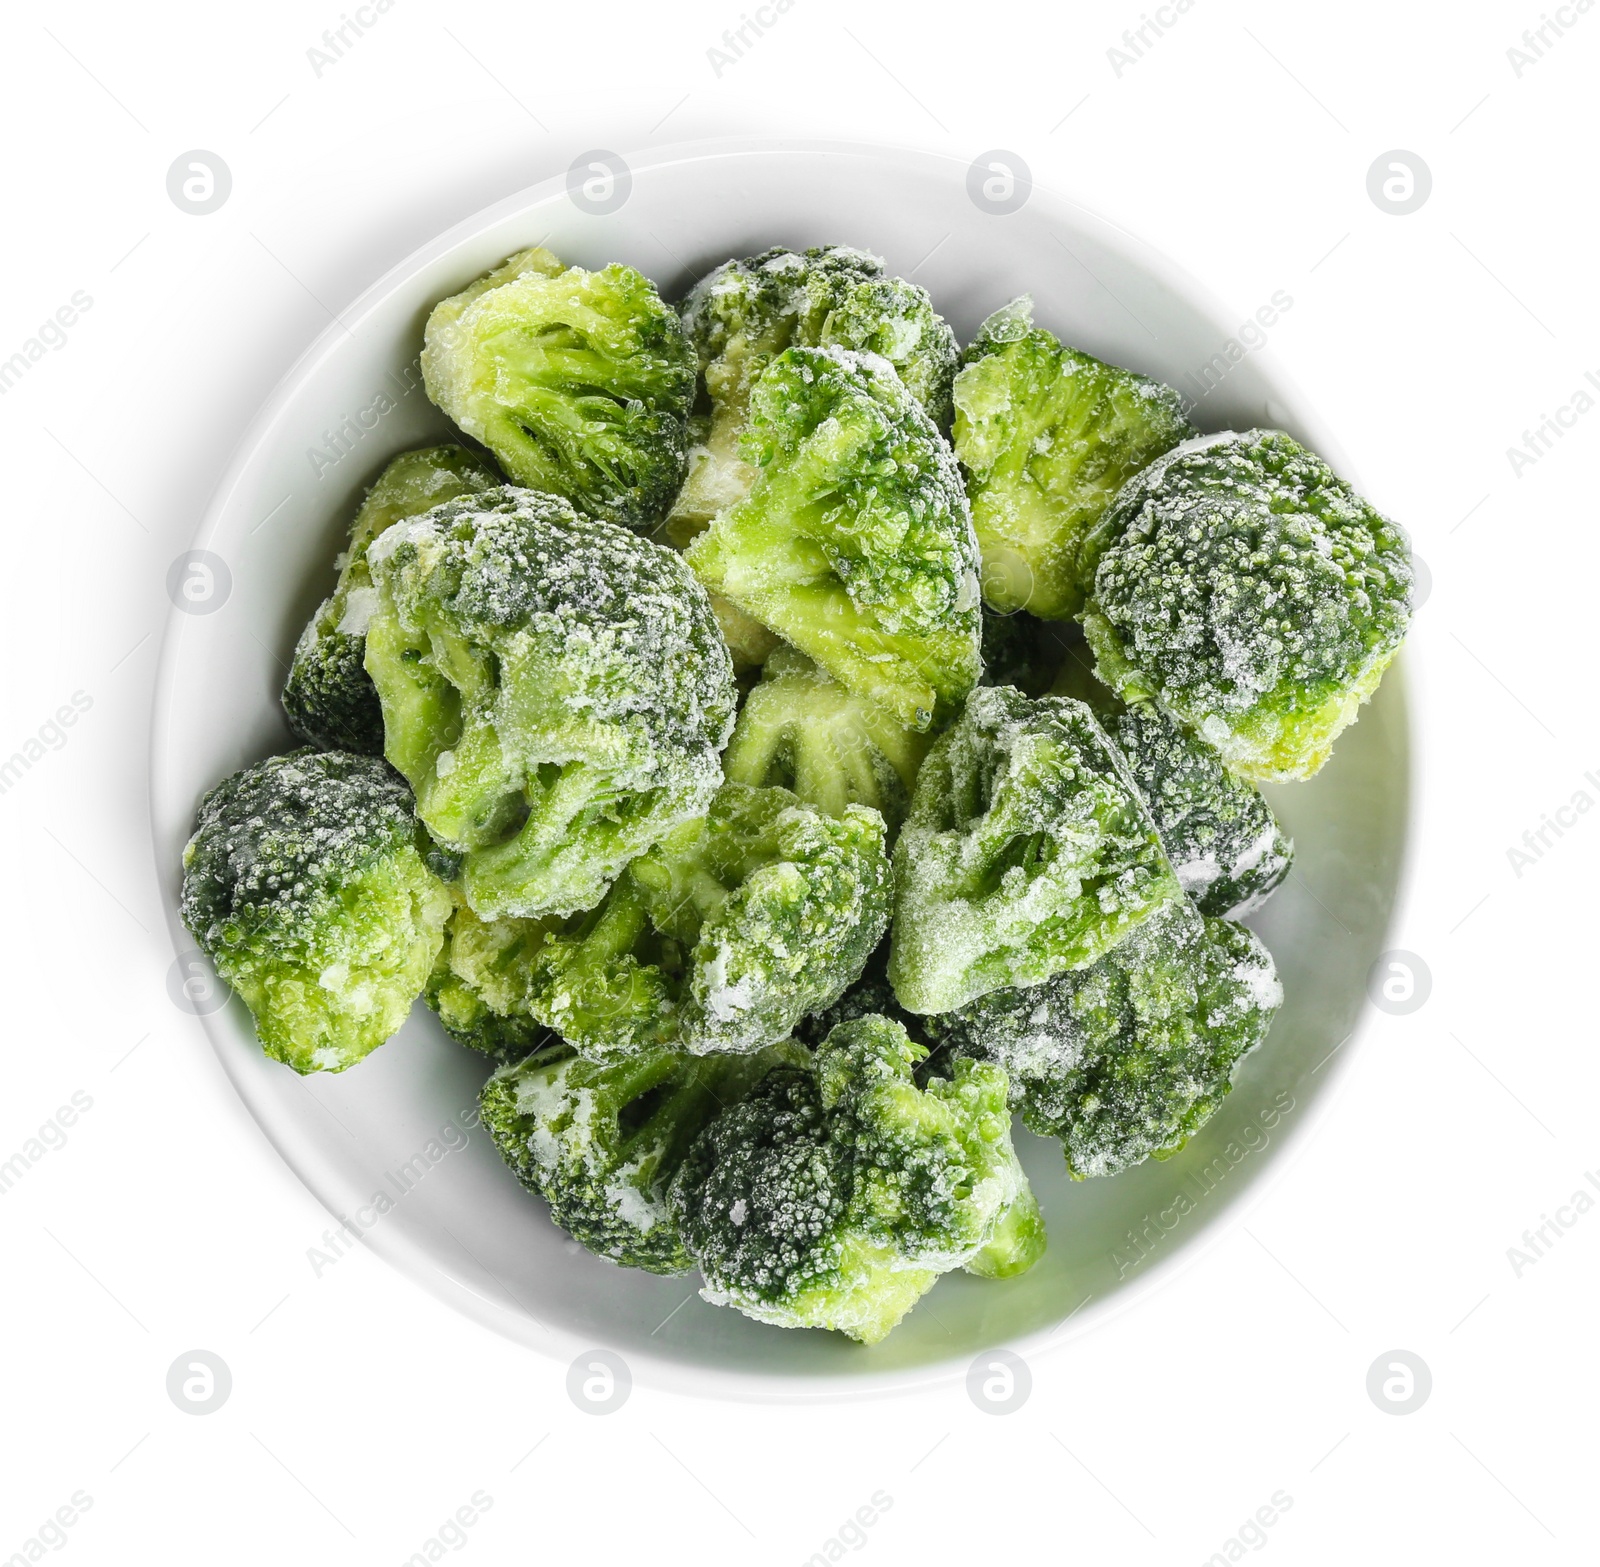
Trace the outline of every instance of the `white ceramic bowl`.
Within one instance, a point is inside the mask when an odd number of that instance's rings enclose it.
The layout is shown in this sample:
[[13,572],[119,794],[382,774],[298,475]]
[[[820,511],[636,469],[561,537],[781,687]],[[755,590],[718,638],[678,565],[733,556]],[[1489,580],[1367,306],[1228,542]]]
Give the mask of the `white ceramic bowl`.
[[[1068,1182],[1056,1143],[1017,1134],[1051,1231],[1047,1257],[1023,1278],[1003,1283],[948,1276],[883,1344],[867,1350],[826,1332],[782,1332],[699,1300],[694,1282],[620,1270],[583,1253],[514,1182],[480,1128],[464,1134],[487,1063],[449,1041],[420,1003],[398,1038],[344,1075],[303,1079],[263,1056],[237,999],[204,1020],[225,1069],[269,1139],[326,1207],[402,1271],[512,1339],[566,1360],[595,1345],[618,1350],[641,1378],[737,1397],[840,1397],[951,1376],[995,1345],[1033,1354],[1085,1332],[1214,1239],[1306,1128],[1355,1046],[1327,1057],[1357,1026],[1400,883],[1409,795],[1406,708],[1397,669],[1314,782],[1271,791],[1300,848],[1294,877],[1256,920],[1282,975],[1287,1001],[1265,1045],[1244,1061],[1225,1106],[1179,1156],[1100,1181]],[[1073,203],[1035,187],[1019,210],[998,216],[968,195],[967,166],[945,157],[862,147],[740,143],[657,150],[633,159],[628,199],[606,216],[579,209],[560,178],[524,191],[449,231],[381,279],[308,349],[249,429],[194,543],[227,563],[232,593],[215,614],[172,614],[157,690],[153,771],[154,834],[169,907],[175,910],[180,854],[202,792],[228,773],[290,743],[276,698],[297,632],[332,581],[331,563],[362,490],[396,452],[451,433],[421,389],[415,366],[429,307],[520,247],[539,241],[585,267],[620,259],[641,269],[673,300],[716,262],[771,246],[839,242],[870,248],[926,288],[965,341],[985,314],[1024,290],[1034,294],[1037,320],[1073,344],[1199,395],[1195,372],[1220,354],[1239,324],[1142,243]],[[1335,442],[1263,352],[1234,363],[1194,414],[1203,428],[1284,426],[1348,474]],[[179,950],[193,946],[172,915]]]

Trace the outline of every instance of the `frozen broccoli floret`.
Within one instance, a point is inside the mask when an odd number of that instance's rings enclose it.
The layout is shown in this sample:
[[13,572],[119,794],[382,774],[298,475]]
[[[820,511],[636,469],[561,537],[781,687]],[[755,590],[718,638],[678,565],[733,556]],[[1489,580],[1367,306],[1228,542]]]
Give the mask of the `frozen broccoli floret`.
[[479,917],[559,915],[591,908],[620,868],[678,823],[702,812],[720,780],[719,753],[732,727],[734,699],[731,665],[705,595],[677,554],[609,523],[580,517],[558,497],[507,488],[449,502],[387,530],[367,553],[377,593],[367,632],[366,665],[382,701],[388,759],[413,783],[421,818],[438,841],[462,854],[461,886]]
[[481,1117],[499,1152],[525,1187],[547,1200],[554,1222],[598,1256],[655,1273],[679,1275],[693,1266],[665,1197],[667,1187],[698,1133],[778,1063],[805,1058],[799,1047],[786,1043],[752,1056],[692,1057],[660,1047],[605,1064],[587,1060],[558,1043],[490,1076],[481,1093]]
[[917,1089],[912,1070],[922,1051],[891,1020],[867,1015],[833,1029],[810,1068],[779,1067],[702,1133],[680,1167],[668,1195],[688,1249],[703,1271],[703,1297],[777,1326],[833,1328],[869,1345],[882,1339],[943,1273],[971,1264],[992,1277],[1023,1271],[1044,1249],[1043,1223],[1012,1145],[1005,1073],[987,1063],[960,1060],[953,1076]]
[[317,609],[298,642],[281,699],[292,731],[301,739],[322,749],[340,749],[382,756],[384,744],[382,715],[377,695],[364,666],[365,629],[375,597],[365,557],[371,542],[396,521],[421,514],[448,499],[497,487],[503,482],[486,461],[461,446],[447,445],[403,453],[389,463],[368,492],[355,517],[347,549],[338,557],[339,575],[334,592]]
[[696,1053],[753,1051],[786,1038],[805,1015],[831,1003],[858,975],[887,928],[891,894],[882,818],[873,810],[851,805],[835,818],[801,802],[787,790],[728,783],[717,793],[706,816],[684,824],[631,864],[598,908],[569,933],[550,938],[542,953],[543,986],[535,1003],[536,1014],[586,1055],[602,1057],[661,1043]]
[[1064,972],[1036,987],[993,992],[930,1024],[954,1051],[1004,1067],[1026,1124],[1036,1132],[1061,1138],[1070,1173],[1076,1178],[1113,1174],[1146,1158],[1171,1156],[1206,1122],[1226,1095],[1236,1062],[1264,1038],[1283,997],[1270,953],[1247,927],[1200,915],[1184,899],[1167,906],[1089,968]]
[[545,940],[561,922],[510,917],[483,922],[463,903],[458,903],[445,929],[445,937],[423,997],[437,1014],[447,1034],[458,1042],[504,1062],[515,1062],[553,1041],[553,1032],[533,1016],[529,990]]
[[1294,848],[1257,786],[1227,771],[1219,755],[1152,702],[1123,703],[1087,670],[1087,648],[1066,660],[1053,690],[1088,703],[1121,751],[1151,813],[1181,885],[1202,914],[1240,918],[1259,907],[1290,873]]
[[830,245],[797,252],[778,247],[751,258],[726,262],[700,281],[680,307],[703,377],[705,411],[697,421],[688,477],[672,511],[668,529],[682,544],[747,494],[757,474],[740,447],[754,385],[769,363],[788,347],[834,347],[868,351],[885,358],[938,426],[949,427],[950,385],[958,356],[954,336],[922,288],[885,274],[883,261],[862,251]]
[[1413,579],[1407,538],[1304,447],[1282,432],[1257,430],[1202,438],[1160,458],[1124,488],[1085,548],[1097,563],[1083,624],[1101,677],[1126,699],[1154,701],[1217,750],[1230,770],[1254,780],[1309,778],[1323,764],[1338,733],[1355,719],[1402,642],[1409,619]]
[[787,787],[804,801],[837,816],[850,804],[868,805],[881,812],[892,836],[905,814],[916,775],[932,738],[902,726],[888,712],[835,681],[797,649],[781,647],[767,659],[762,680],[747,695],[723,762],[725,777],[738,783]]
[[1080,555],[1081,541],[1126,480],[1158,456],[1194,434],[1175,391],[1146,377],[1102,363],[1032,326],[1032,300],[1025,295],[989,317],[966,352],[954,386],[956,450],[967,472],[974,524],[982,551],[982,585],[986,602],[1002,611],[1025,608],[1049,620],[1077,614],[1088,585]]
[[644,531],[659,523],[683,480],[687,458],[687,423],[695,391],[696,359],[676,312],[661,301],[653,284],[632,268],[615,263],[595,272],[564,265],[549,252],[535,247],[512,256],[501,266],[435,307],[426,325],[422,366],[427,394],[460,428],[487,446],[516,484],[567,498],[581,513]]
[[723,596],[802,650],[846,687],[885,707],[906,727],[922,731],[955,708],[978,677],[980,666],[976,544],[954,458],[933,424],[883,359],[846,350],[795,348],[772,360],[754,388],[743,449],[760,474],[749,496],[727,509],[689,547],[686,557],[711,592]]
[[1155,828],[1124,761],[1084,704],[1052,695],[1033,701],[1008,686],[974,690],[959,721],[937,740],[924,764],[895,855],[896,901],[888,972],[902,1006],[923,1015],[945,1012],[1000,987],[1036,985],[1064,969],[1086,967],[1167,902],[1183,895]]
[[982,655],[984,668],[980,684],[989,686],[1010,685],[1032,698],[1048,694],[1070,649],[1081,648],[1081,634],[1074,623],[1043,621],[1025,612],[999,613],[984,607],[982,623]]
[[265,1052],[302,1073],[345,1070],[397,1032],[428,978],[451,906],[449,894],[423,864],[411,798],[403,782],[379,758],[306,748],[242,769],[211,790],[201,802],[195,833],[184,850],[180,912],[185,925],[222,977],[249,1005]]

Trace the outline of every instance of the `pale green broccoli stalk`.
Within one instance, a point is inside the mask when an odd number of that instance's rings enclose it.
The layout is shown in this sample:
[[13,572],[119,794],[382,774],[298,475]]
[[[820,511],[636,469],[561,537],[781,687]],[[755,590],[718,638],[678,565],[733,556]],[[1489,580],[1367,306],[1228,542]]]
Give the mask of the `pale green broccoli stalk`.
[[514,1062],[553,1041],[552,1031],[534,1017],[530,1005],[530,987],[545,940],[560,922],[509,917],[482,921],[459,901],[446,926],[444,940],[424,993],[424,1000],[437,1014],[448,1036],[501,1062]]
[[493,1074],[484,1085],[480,1099],[482,1119],[500,1154],[526,1188],[547,1200],[553,1221],[592,1252],[620,1264],[660,1274],[681,1274],[693,1267],[664,1191],[699,1132],[776,1064],[805,1058],[799,1047],[786,1043],[754,1055],[699,1058],[657,1048],[604,1064],[586,1060],[559,1042]]
[[719,753],[731,729],[735,696],[731,665],[705,595],[677,554],[609,523],[580,517],[558,497],[509,488],[452,501],[386,531],[367,553],[378,596],[367,629],[366,665],[382,701],[388,758],[412,783],[423,823],[440,843],[462,854],[461,883],[467,902],[480,917],[559,915],[591,908],[620,869],[679,822],[703,812],[720,779]]
[[345,1070],[399,1030],[429,975],[451,907],[450,895],[424,865],[411,798],[402,780],[378,758],[306,748],[247,767],[213,788],[201,802],[195,833],[184,850],[180,917],[219,974],[249,1005],[265,1053],[303,1073]]
[[1124,704],[1088,671],[1086,647],[1065,661],[1053,691],[1088,703],[1122,753],[1152,815],[1180,883],[1201,914],[1241,918],[1259,907],[1290,873],[1294,848],[1257,786],[1227,771],[1219,755],[1153,703]]
[[892,836],[905,816],[916,775],[932,739],[898,723],[888,712],[835,681],[796,648],[780,647],[766,661],[762,680],[747,695],[723,760],[725,777],[738,783],[787,787],[804,801],[837,816],[853,803],[879,810]]
[[1128,701],[1153,701],[1218,751],[1231,771],[1258,781],[1309,778],[1326,761],[1336,735],[1357,717],[1403,640],[1409,619],[1413,579],[1408,542],[1403,530],[1373,509],[1317,457],[1283,432],[1258,430],[1202,438],[1160,458],[1124,488],[1086,546],[1097,567],[1083,622],[1100,677]]
[[976,543],[954,459],[939,433],[884,359],[841,349],[795,348],[772,360],[754,388],[743,449],[760,474],[749,496],[725,511],[689,546],[686,557],[710,591],[725,597],[807,654],[847,688],[886,708],[906,727],[922,731],[955,709],[980,672]]
[[1116,1173],[1149,1157],[1170,1157],[1208,1120],[1228,1092],[1236,1063],[1265,1037],[1283,996],[1270,953],[1244,926],[1199,915],[1186,900],[1169,904],[1089,968],[1064,972],[1038,986],[994,992],[929,1024],[954,1052],[1000,1065],[1010,1078],[1012,1097],[1032,1131],[1061,1138],[1070,1174],[1076,1179]]
[[923,1015],[945,1012],[1000,987],[1036,985],[1064,969],[1086,967],[1181,891],[1151,817],[1122,758],[1084,704],[1052,695],[1033,702],[1008,686],[974,690],[960,720],[938,739],[924,764],[895,855],[896,897],[888,973],[902,1006]]
[[715,594],[709,594],[709,598],[720,629],[731,656],[736,673],[747,678],[762,667],[770,656],[783,645],[780,638],[760,622],[727,600]]
[[702,376],[704,410],[696,420],[689,474],[667,524],[675,542],[686,543],[719,513],[746,497],[757,473],[740,448],[753,388],[768,364],[788,347],[835,347],[872,352],[888,360],[911,393],[941,428],[949,427],[951,382],[958,352],[954,336],[922,288],[884,274],[884,262],[863,251],[833,245],[797,252],[778,247],[747,259],[726,262],[700,281],[680,307]]
[[1061,619],[1078,613],[1089,583],[1081,556],[1081,542],[1125,481],[1158,456],[1194,434],[1175,391],[1138,374],[1102,363],[1032,326],[1032,300],[1025,295],[989,317],[966,352],[954,386],[956,451],[967,473],[973,520],[982,552],[982,586],[986,603],[1005,612],[1024,608],[1045,619]]
[[449,499],[498,487],[503,482],[486,461],[462,446],[447,445],[403,453],[389,463],[367,493],[355,517],[347,547],[338,558],[339,575],[334,591],[316,610],[297,644],[281,699],[291,728],[298,738],[321,749],[340,749],[381,756],[384,748],[382,714],[377,694],[364,667],[365,629],[376,596],[365,559],[370,543],[396,521],[416,516]]
[[959,1060],[951,1077],[917,1088],[912,1071],[923,1052],[897,1023],[869,1015],[834,1028],[809,1068],[779,1067],[702,1133],[679,1168],[668,1195],[685,1241],[704,1277],[703,1297],[775,1326],[832,1328],[868,1345],[880,1341],[944,1272],[970,1265],[992,1277],[1021,1271],[1044,1251],[1043,1223],[1012,1145],[1005,1073],[987,1063]]
[[614,263],[595,273],[564,265],[549,252],[535,247],[520,253],[435,307],[426,325],[422,367],[427,394],[460,428],[487,446],[516,484],[567,498],[583,514],[644,531],[659,523],[683,480],[687,457],[687,423],[695,391],[695,357],[676,312],[662,302],[651,282],[630,267]]
[[599,1058],[662,1043],[695,1052],[751,1052],[786,1038],[805,1015],[831,1003],[856,979],[887,927],[891,893],[882,817],[870,809],[849,805],[835,818],[801,802],[787,790],[728,783],[717,793],[706,816],[682,825],[628,867],[602,903],[570,933],[549,938],[540,957],[542,983],[533,1011],[583,1053]]

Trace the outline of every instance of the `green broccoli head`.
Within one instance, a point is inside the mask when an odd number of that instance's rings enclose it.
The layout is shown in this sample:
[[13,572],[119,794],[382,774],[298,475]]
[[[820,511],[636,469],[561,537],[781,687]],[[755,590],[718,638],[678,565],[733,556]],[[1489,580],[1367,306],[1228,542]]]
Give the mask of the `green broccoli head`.
[[1032,326],[1032,302],[1026,295],[989,317],[963,358],[954,386],[956,451],[966,469],[974,523],[982,553],[982,588],[987,603],[1003,612],[1025,609],[1045,619],[1061,619],[1079,612],[1089,582],[1081,556],[1082,540],[1124,483],[1148,463],[1194,434],[1175,391],[1136,373],[1104,364]]
[[676,554],[609,523],[582,518],[558,497],[507,488],[452,501],[385,531],[367,553],[377,593],[366,635],[366,665],[382,702],[388,759],[413,783],[422,819],[437,840],[462,854],[462,891],[481,917],[559,915],[592,907],[619,869],[677,823],[702,812],[721,778],[718,755],[731,729],[735,696],[731,665],[705,594]]
[[345,1070],[387,1040],[403,1023],[433,964],[450,909],[450,896],[423,863],[410,795],[402,781],[378,758],[306,748],[245,768],[212,789],[202,800],[195,833],[184,850],[180,912],[185,925],[222,977],[248,1003],[265,1052],[302,1073]]
[[753,387],[770,362],[789,347],[839,347],[870,352],[888,360],[909,391],[941,428],[949,427],[951,382],[957,358],[956,340],[922,288],[884,274],[884,262],[862,251],[830,245],[797,252],[778,247],[748,259],[729,261],[703,278],[680,307],[696,353],[710,410],[698,422],[688,477],[667,525],[675,539],[685,542],[749,492],[757,473],[740,449]]
[[[858,981],[829,1006],[805,1019],[795,1030],[796,1041],[814,1048],[820,1046],[837,1027],[864,1017],[877,1016],[901,1026],[920,1055],[913,1068],[913,1079],[919,1088],[932,1088],[935,1093],[948,1091],[936,1085],[954,1076],[954,1052],[946,1045],[931,1045],[926,1020],[901,1008],[886,974],[887,948],[883,946],[876,951]],[[1025,1188],[1004,1215],[991,1240],[962,1266],[966,1272],[989,1277],[1009,1277],[1027,1270],[1044,1250],[1044,1222],[1031,1190]]]
[[1122,758],[1084,704],[1052,695],[1033,702],[1008,686],[974,690],[959,721],[936,741],[919,775],[911,810],[895,849],[896,897],[889,974],[901,1004],[919,1014],[943,1013],[1000,987],[1036,985],[1064,969],[1086,967],[1181,891],[1151,817]]
[[888,925],[890,877],[881,816],[857,805],[832,818],[783,790],[728,783],[717,793],[706,816],[682,825],[629,866],[598,908],[568,933],[548,939],[540,959],[542,984],[533,1007],[537,1015],[587,1056],[603,1057],[664,1043],[696,1053],[754,1051],[786,1038],[805,1015],[831,1003],[856,978]]
[[424,993],[424,998],[450,1037],[503,1063],[518,1061],[555,1040],[552,1031],[534,1017],[531,1007],[531,986],[547,936],[560,927],[560,921],[506,917],[490,921],[481,920],[459,900],[445,928],[444,940]]
[[837,816],[853,803],[878,809],[892,835],[904,817],[917,773],[932,738],[902,726],[888,712],[835,681],[796,648],[780,647],[766,661],[762,679],[747,695],[723,760],[724,774],[731,782],[788,787],[802,800]]
[[1152,815],[1180,884],[1202,914],[1240,918],[1259,907],[1290,873],[1294,848],[1258,787],[1228,771],[1215,751],[1151,702],[1125,704],[1090,674],[1083,657],[1068,657],[1055,684],[1054,693],[1087,701],[1122,753]]
[[559,1042],[497,1072],[483,1085],[481,1116],[500,1154],[525,1187],[547,1200],[553,1221],[592,1252],[620,1264],[662,1274],[681,1274],[693,1266],[664,1193],[686,1153],[703,1128],[778,1063],[804,1059],[804,1052],[789,1043],[749,1056],[695,1058],[660,1047],[604,1064],[585,1059]]
[[1073,1178],[1113,1174],[1148,1157],[1170,1157],[1208,1120],[1228,1091],[1236,1062],[1264,1038],[1283,998],[1270,953],[1243,925],[1201,916],[1184,900],[1169,904],[1089,968],[1063,972],[1039,986],[993,992],[929,1024],[955,1053],[1001,1065],[1029,1128],[1061,1139]]
[[833,1029],[809,1068],[780,1066],[701,1134],[680,1166],[668,1195],[688,1250],[702,1269],[705,1298],[777,1326],[833,1328],[869,1345],[882,1339],[944,1272],[972,1264],[992,1276],[1023,1270],[1044,1250],[1043,1225],[1012,1146],[1005,1074],[989,1064],[960,1059],[952,1077],[917,1088],[912,1070],[921,1053],[896,1022],[866,1015]]
[[1256,780],[1309,778],[1326,761],[1337,733],[1353,721],[1402,642],[1409,619],[1413,578],[1407,537],[1300,444],[1282,432],[1257,430],[1202,438],[1160,458],[1124,488],[1085,546],[1096,567],[1083,623],[1101,678],[1126,699],[1154,701],[1218,751],[1231,771]]
[[381,756],[384,748],[382,714],[377,695],[364,666],[365,629],[375,597],[365,556],[372,541],[397,521],[418,515],[447,500],[496,488],[503,482],[486,461],[462,446],[446,445],[404,453],[391,460],[370,489],[355,517],[348,546],[339,558],[339,576],[334,592],[318,607],[297,644],[281,699],[292,731],[302,740],[321,749],[340,749]]
[[676,312],[662,302],[651,282],[630,267],[614,263],[595,273],[564,265],[549,252],[533,247],[434,307],[426,326],[422,365],[427,394],[459,427],[487,446],[516,484],[567,498],[583,514],[644,531],[659,523],[683,480],[687,457],[687,422],[695,391],[695,357]]
[[955,709],[980,672],[976,542],[954,458],[935,427],[884,359],[843,349],[793,348],[771,361],[754,388],[743,450],[760,474],[748,497],[727,509],[689,547],[686,557],[709,590],[729,600],[803,651],[845,687],[888,709],[902,725],[920,732]]

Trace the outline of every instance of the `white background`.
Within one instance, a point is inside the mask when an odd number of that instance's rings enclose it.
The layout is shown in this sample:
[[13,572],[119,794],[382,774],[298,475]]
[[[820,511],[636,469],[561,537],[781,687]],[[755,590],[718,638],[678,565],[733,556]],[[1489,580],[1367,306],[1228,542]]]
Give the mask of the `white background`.
[[[329,4],[43,8],[6,23],[0,359],[81,289],[93,306],[0,402],[5,534],[0,754],[19,746],[79,690],[93,706],[0,802],[8,989],[0,1161],[79,1092],[93,1107],[0,1198],[4,1304],[0,1394],[0,1561],[80,1490],[93,1502],[53,1548],[77,1562],[404,1563],[474,1491],[493,1498],[459,1551],[476,1561],[806,1562],[875,1491],[893,1499],[853,1551],[880,1563],[992,1558],[1200,1564],[1278,1491],[1293,1503],[1245,1554],[1281,1561],[1591,1561],[1599,1212],[1580,1216],[1520,1278],[1507,1253],[1598,1169],[1594,910],[1600,814],[1586,815],[1517,874],[1507,852],[1600,772],[1593,648],[1598,410],[1517,475],[1506,453],[1599,371],[1592,116],[1600,11],[1557,13],[1574,24],[1518,76],[1506,52],[1541,15],[1528,5],[1350,3],[1333,10],[1200,0],[1120,76],[1108,59],[1139,3],[969,7],[939,25],[917,11],[801,0],[720,76],[708,58],[739,3],[630,7],[396,3],[320,77],[306,55],[341,17]],[[1007,1417],[980,1413],[960,1385],[849,1407],[726,1405],[639,1387],[603,1419],[572,1405],[562,1365],[498,1341],[358,1249],[316,1278],[306,1258],[329,1222],[244,1115],[198,1026],[167,1000],[168,945],[148,847],[145,776],[152,678],[168,605],[163,581],[253,410],[334,312],[422,241],[493,200],[565,168],[578,151],[756,132],[1018,153],[1049,183],[1149,238],[1240,311],[1292,294],[1270,344],[1340,436],[1377,504],[1406,523],[1434,581],[1408,651],[1421,757],[1410,895],[1390,943],[1425,959],[1433,993],[1411,1016],[1368,1015],[1337,1105],[1238,1228],[1139,1306],[1034,1364],[1031,1399]],[[225,1359],[234,1388],[215,1414],[183,1414],[164,1390],[168,1365],[195,1347]],[[1427,204],[1398,218],[1368,198],[1367,168],[1390,148],[1418,154],[1434,177]],[[232,197],[203,219],[168,200],[166,169],[193,147],[227,160]],[[1426,1405],[1397,1418],[1367,1396],[1368,1366],[1394,1348],[1421,1356],[1434,1380]]]

